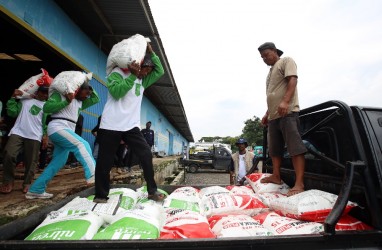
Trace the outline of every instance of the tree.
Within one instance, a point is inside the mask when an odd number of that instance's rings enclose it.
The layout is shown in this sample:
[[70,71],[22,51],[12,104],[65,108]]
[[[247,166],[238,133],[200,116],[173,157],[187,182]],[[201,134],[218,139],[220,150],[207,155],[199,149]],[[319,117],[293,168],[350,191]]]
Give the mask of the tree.
[[248,141],[248,145],[252,146],[261,145],[263,144],[263,126],[262,126],[260,118],[259,118],[255,116],[251,119],[249,119],[245,121],[245,125],[242,131],[244,133],[240,136]]

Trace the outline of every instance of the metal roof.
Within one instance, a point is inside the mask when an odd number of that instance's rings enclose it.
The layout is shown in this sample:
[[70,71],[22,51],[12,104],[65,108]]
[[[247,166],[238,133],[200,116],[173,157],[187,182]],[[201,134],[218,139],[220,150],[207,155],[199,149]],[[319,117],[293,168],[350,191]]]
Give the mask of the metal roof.
[[90,39],[107,55],[115,44],[137,33],[150,38],[153,49],[160,58],[165,70],[165,74],[160,80],[145,91],[146,96],[181,134],[190,142],[194,142],[193,136],[191,132],[184,108],[168,61],[157,29],[147,0],[90,0],[86,1],[70,0],[54,0],[57,4]]

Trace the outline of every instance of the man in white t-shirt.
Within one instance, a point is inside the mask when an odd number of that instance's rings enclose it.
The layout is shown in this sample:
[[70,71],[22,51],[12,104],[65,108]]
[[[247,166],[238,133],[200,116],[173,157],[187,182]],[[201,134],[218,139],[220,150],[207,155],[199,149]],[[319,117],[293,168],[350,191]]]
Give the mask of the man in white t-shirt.
[[51,116],[47,131],[48,135],[54,146],[53,158],[40,176],[33,182],[25,196],[28,199],[48,199],[53,197],[53,194],[45,192],[47,185],[65,164],[67,161],[69,153],[73,152],[75,156],[83,168],[85,177],[87,184],[94,184],[95,161],[93,157],[89,143],[75,132],[76,123],[79,116],[80,111],[85,109],[99,102],[99,97],[95,90],[91,87],[89,83],[85,82],[81,86],[76,93],[70,93],[63,95],[55,90],[44,105],[44,111],[52,115]]
[[23,92],[17,89],[14,92],[11,99],[7,103],[7,114],[11,117],[17,117],[15,124],[9,133],[9,138],[6,146],[4,150],[4,162],[3,183],[0,187],[0,192],[5,194],[10,193],[13,189],[15,170],[19,153],[23,152],[25,166],[24,179],[22,190],[25,194],[26,193],[33,179],[38,162],[41,140],[42,142],[42,149],[46,147],[48,142],[46,132],[45,119],[46,121],[46,115],[43,111],[43,106],[48,97],[48,87],[43,86],[38,88],[34,99],[17,99],[18,96],[22,96]]
[[[238,152],[232,155],[232,157],[230,169],[230,183],[231,185],[236,184],[242,184],[242,180],[252,168],[254,164],[255,160],[255,158],[254,154],[246,149],[248,146],[248,142],[243,138],[241,138],[235,143],[238,148]],[[257,167],[255,171],[256,172],[257,171]]]
[[115,67],[107,77],[108,97],[102,115],[101,123],[97,135],[99,146],[99,150],[96,167],[95,178],[95,197],[93,201],[97,203],[107,203],[110,187],[110,172],[113,165],[114,156],[121,141],[124,141],[139,159],[147,186],[148,194],[148,198],[155,200],[161,200],[165,198],[162,193],[158,192],[156,183],[154,179],[154,174],[151,149],[140,130],[141,105],[144,91],[162,77],[164,71],[159,58],[152,49],[149,43],[147,45],[147,54],[142,64],[133,63],[126,68]]

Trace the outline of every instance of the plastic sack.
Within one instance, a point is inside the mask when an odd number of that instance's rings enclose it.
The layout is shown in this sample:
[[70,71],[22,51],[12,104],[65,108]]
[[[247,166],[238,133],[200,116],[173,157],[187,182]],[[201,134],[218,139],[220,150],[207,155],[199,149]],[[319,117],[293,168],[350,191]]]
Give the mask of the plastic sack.
[[261,236],[268,236],[273,234],[258,222],[251,217],[247,215],[214,215],[208,219],[211,228],[213,232],[218,238],[233,237],[240,237]]
[[277,193],[287,194],[289,190],[290,189],[288,185],[284,183],[280,184],[268,183],[261,183],[261,179],[266,178],[264,177],[268,177],[272,174],[262,173],[254,173],[244,177],[246,178],[246,179],[256,193],[268,193],[279,192]]
[[104,222],[101,217],[90,211],[81,211],[67,210],[65,211],[54,211],[49,213],[47,217],[25,240],[88,240],[92,239]]
[[253,190],[250,186],[227,186],[226,189],[230,191],[230,193],[234,194],[245,195],[255,195],[254,191]]
[[188,210],[200,213],[200,206],[201,200],[198,196],[190,195],[188,196],[181,192],[174,192],[164,199],[163,206],[165,208],[174,208]]
[[[337,199],[337,195],[326,192],[319,190],[308,190],[292,196],[275,199],[270,202],[270,208],[274,210],[278,213],[285,216],[296,219],[308,221],[323,222],[331,211]],[[358,205],[349,201],[345,209],[343,214],[346,214],[354,207]]]
[[200,190],[196,188],[190,186],[186,186],[184,187],[180,187],[174,190],[171,194],[172,195],[179,194],[183,196],[195,196],[199,197],[199,194]]
[[372,227],[361,221],[349,215],[345,215],[340,218],[335,227],[335,229],[339,231],[356,230],[373,230],[373,227]]
[[294,219],[282,216],[274,212],[270,212],[266,213],[262,213],[252,218],[259,221],[261,224],[275,235],[286,235],[307,234],[318,234],[324,230],[323,225],[324,224],[313,222],[301,221]]
[[286,197],[286,196],[280,193],[261,193],[257,194],[257,195],[265,205],[269,207],[271,201],[279,198]]
[[114,67],[126,68],[133,62],[141,63],[146,53],[147,43],[146,38],[139,34],[137,34],[121,41],[113,46],[108,56],[107,60],[106,71],[106,75],[109,75]]
[[56,76],[50,86],[49,91],[50,95],[53,91],[58,91],[60,94],[65,95],[69,93],[76,93],[76,92],[82,84],[91,80],[92,78],[92,74],[91,72],[87,74],[85,72],[77,71],[63,71]]
[[18,99],[31,98],[33,98],[33,96],[36,92],[40,86],[45,86],[49,87],[54,79],[49,76],[49,74],[46,70],[42,68],[41,71],[43,72],[39,74],[31,77],[28,79],[18,88],[24,94],[21,96],[17,96]]
[[211,230],[208,222],[206,217],[196,212],[191,211],[187,210],[177,209],[167,209],[165,215],[165,219],[160,231],[160,239],[170,239],[193,238],[215,238],[215,236]]
[[200,198],[208,197],[209,196],[219,194],[225,193],[229,193],[231,192],[227,189],[219,186],[209,186],[211,187],[206,187],[201,189],[199,193]]
[[[137,189],[136,190],[138,197],[138,203],[143,203],[149,201],[148,196],[147,186],[143,186]],[[158,188],[157,191],[165,195],[166,196],[168,196],[168,194],[167,192],[163,190]],[[157,202],[160,203],[161,203],[161,201]]]
[[142,210],[138,210],[130,210],[120,214],[116,215],[109,225],[102,229],[94,235],[93,240],[107,240],[130,239],[157,239],[159,236],[159,220],[152,216]]
[[235,195],[228,193],[219,193],[221,194],[216,194],[208,196],[204,196],[201,201],[201,214],[202,214],[208,217],[213,215],[222,214],[244,214],[253,216],[264,211],[262,210],[268,208],[258,199],[252,196],[248,195]]

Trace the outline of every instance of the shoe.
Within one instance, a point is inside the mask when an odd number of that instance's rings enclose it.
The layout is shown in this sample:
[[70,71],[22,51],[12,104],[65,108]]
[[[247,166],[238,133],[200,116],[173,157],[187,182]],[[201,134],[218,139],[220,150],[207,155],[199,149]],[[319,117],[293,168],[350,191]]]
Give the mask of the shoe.
[[94,175],[92,176],[88,179],[86,181],[87,185],[91,185],[95,183],[95,176]]
[[103,198],[94,198],[93,201],[95,203],[107,203],[107,199]]
[[163,201],[166,197],[166,195],[157,191],[153,194],[149,194],[148,196],[148,200],[149,199],[156,201]]
[[25,195],[26,199],[49,199],[53,197],[53,194],[44,192],[45,193],[38,194],[40,193],[33,193],[28,191]]

